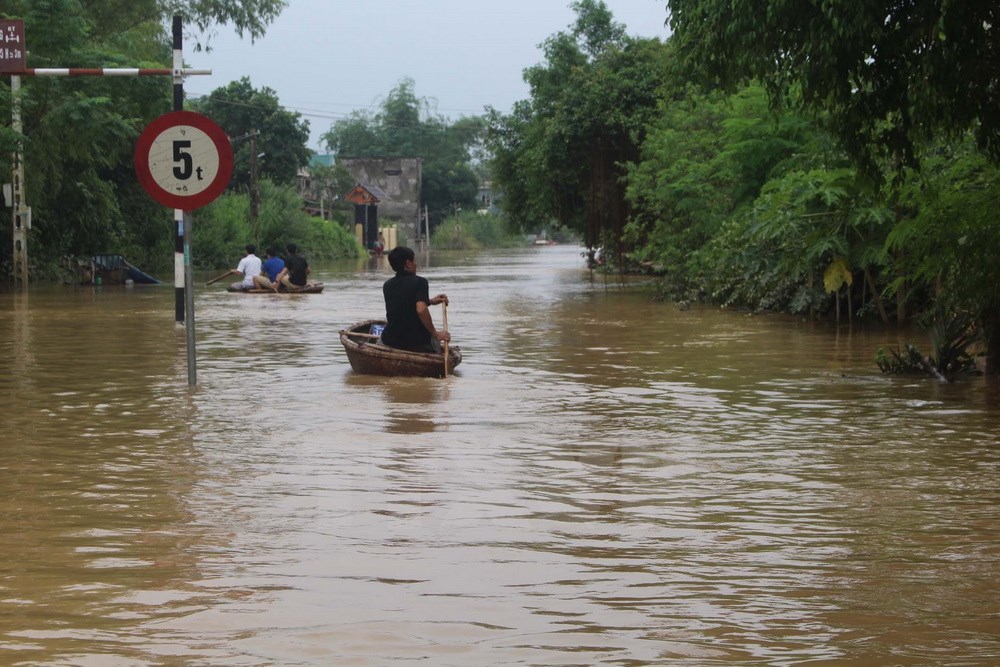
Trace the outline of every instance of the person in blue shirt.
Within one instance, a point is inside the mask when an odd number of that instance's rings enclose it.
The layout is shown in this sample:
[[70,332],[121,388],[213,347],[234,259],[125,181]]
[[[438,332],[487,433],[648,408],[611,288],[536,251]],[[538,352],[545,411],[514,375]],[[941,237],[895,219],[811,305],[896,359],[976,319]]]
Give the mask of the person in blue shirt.
[[279,257],[273,247],[268,247],[265,253],[265,259],[262,264],[262,271],[260,275],[254,276],[253,280],[255,288],[266,289],[273,289],[279,275],[285,266],[284,261]]

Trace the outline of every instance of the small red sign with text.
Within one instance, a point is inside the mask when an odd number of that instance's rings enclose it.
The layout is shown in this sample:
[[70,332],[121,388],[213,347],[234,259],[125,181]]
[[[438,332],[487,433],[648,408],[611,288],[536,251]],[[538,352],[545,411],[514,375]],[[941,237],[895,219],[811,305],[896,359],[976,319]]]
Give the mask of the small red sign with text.
[[0,73],[16,73],[25,70],[26,56],[24,25],[23,19],[0,20]]

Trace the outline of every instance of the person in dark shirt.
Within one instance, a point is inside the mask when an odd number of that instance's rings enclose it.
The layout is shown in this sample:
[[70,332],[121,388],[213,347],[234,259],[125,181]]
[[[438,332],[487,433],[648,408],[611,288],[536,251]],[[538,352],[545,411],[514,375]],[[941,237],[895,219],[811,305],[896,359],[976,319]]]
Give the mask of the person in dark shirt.
[[445,293],[429,298],[429,285],[427,279],[416,275],[415,251],[405,246],[398,246],[388,253],[389,264],[397,274],[383,284],[387,323],[381,335],[381,342],[388,346],[411,351],[424,352],[441,352],[440,343],[452,340],[448,331],[439,331],[435,328],[428,306],[449,302]]
[[276,292],[280,285],[289,291],[298,291],[304,288],[307,284],[307,276],[311,272],[304,257],[297,254],[298,248],[295,243],[289,243],[286,247],[288,254],[284,260],[284,267],[278,275],[273,284]]

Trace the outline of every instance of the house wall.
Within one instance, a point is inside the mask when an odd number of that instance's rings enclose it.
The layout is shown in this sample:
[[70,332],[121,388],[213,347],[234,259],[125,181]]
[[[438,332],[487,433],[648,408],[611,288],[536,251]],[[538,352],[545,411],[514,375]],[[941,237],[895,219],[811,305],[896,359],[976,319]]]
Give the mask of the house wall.
[[337,163],[345,168],[358,183],[375,185],[387,194],[389,200],[378,203],[378,215],[380,224],[386,225],[397,224],[399,228],[399,243],[413,245],[416,241],[421,208],[422,158],[338,158]]

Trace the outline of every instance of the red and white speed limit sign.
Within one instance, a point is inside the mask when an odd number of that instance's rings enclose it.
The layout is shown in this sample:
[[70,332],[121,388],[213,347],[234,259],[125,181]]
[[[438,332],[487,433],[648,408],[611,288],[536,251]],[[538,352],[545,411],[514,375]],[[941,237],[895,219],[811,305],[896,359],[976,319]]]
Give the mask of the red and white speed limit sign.
[[210,203],[224,191],[228,184],[233,169],[233,154],[229,138],[215,122],[203,115],[186,111],[173,111],[158,117],[144,129],[137,141],[134,154],[134,164],[140,183],[156,201],[168,207],[190,211]]

